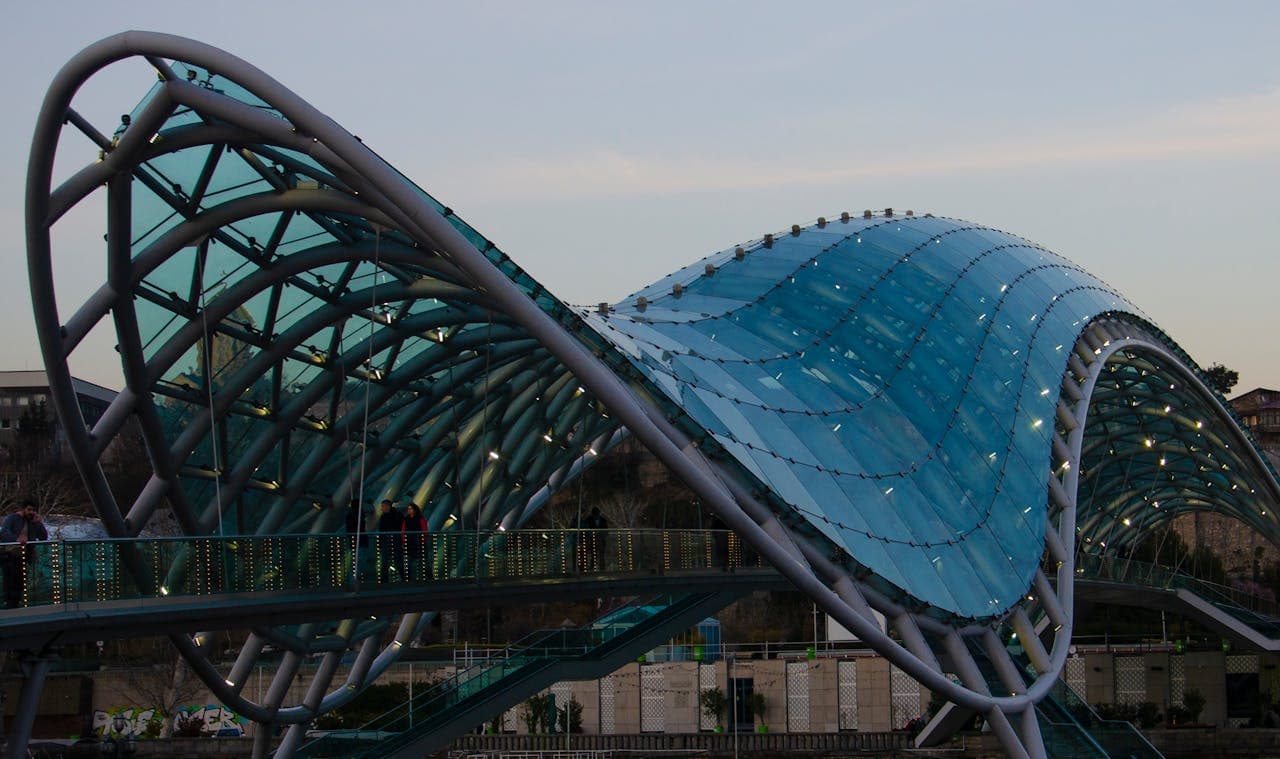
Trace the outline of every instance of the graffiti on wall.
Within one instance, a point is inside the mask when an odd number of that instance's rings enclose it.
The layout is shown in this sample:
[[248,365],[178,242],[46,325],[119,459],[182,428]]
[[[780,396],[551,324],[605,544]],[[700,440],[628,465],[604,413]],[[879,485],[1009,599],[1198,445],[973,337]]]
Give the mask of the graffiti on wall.
[[[164,718],[156,708],[141,708],[129,707],[106,710],[95,710],[93,720],[93,731],[100,736],[142,737],[159,733],[158,723]],[[174,717],[175,726],[179,720],[197,719],[203,722],[205,731],[211,733],[223,728],[241,728],[248,721],[234,712],[219,705],[214,704],[202,706],[196,705],[180,707]],[[125,718],[123,729],[117,733],[115,729],[114,722],[117,716]],[[158,725],[154,728],[150,728],[153,722]]]

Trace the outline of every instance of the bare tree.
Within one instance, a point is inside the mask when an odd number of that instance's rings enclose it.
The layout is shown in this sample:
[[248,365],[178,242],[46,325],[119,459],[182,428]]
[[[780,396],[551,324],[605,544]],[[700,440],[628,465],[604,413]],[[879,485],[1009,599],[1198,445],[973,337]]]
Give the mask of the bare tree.
[[143,661],[136,662],[128,669],[124,679],[126,686],[139,705],[154,707],[163,719],[159,738],[171,737],[178,708],[204,696],[206,691],[202,683],[191,671],[177,651],[165,638],[154,639],[152,649]]
[[646,518],[651,501],[645,495],[632,492],[614,492],[600,498],[593,506],[598,506],[611,528],[630,529],[641,527]]

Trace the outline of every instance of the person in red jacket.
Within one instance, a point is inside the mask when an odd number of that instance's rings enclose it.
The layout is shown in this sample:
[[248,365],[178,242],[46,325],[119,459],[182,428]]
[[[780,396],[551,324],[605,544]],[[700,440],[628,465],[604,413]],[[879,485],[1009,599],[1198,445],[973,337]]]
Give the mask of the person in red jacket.
[[427,521],[416,504],[411,503],[407,506],[402,526],[410,579],[431,579],[430,552],[428,548],[429,530]]

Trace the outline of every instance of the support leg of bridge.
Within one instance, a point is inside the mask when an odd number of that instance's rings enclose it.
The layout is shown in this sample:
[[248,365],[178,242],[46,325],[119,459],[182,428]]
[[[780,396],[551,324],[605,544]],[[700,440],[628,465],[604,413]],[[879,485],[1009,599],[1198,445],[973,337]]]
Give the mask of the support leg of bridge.
[[30,740],[39,700],[45,679],[54,657],[50,654],[42,654],[25,657],[22,662],[23,682],[16,711],[9,734],[5,754],[6,759],[18,759],[27,756],[27,746]]
[[[267,759],[271,754],[270,747],[274,724],[272,723],[257,723],[254,735],[254,739],[252,755],[253,759]],[[292,747],[288,752],[280,754],[278,756],[290,756],[292,752]]]
[[1007,755],[1013,759],[1032,759],[1031,755],[1023,744],[1020,737],[1006,714],[998,708],[992,708],[987,714],[987,720],[992,732],[996,735]]

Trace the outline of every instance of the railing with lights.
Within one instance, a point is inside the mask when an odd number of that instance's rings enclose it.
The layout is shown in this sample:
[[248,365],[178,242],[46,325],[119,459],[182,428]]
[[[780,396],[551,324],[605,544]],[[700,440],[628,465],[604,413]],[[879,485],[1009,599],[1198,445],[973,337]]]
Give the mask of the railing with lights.
[[[441,581],[518,580],[597,575],[611,577],[687,571],[723,571],[764,566],[733,532],[710,530],[609,529],[525,530],[484,533],[453,531],[425,534],[385,533],[153,538],[31,542],[24,551],[21,606],[28,607],[137,599],[247,593],[372,590]],[[145,567],[148,577],[138,577],[128,567]]]
[[1228,607],[1255,615],[1260,619],[1269,619],[1276,630],[1280,633],[1280,626],[1274,622],[1280,618],[1280,606],[1275,599],[1264,597],[1239,589],[1202,579],[1166,566],[1119,557],[1079,554],[1077,558],[1076,571],[1078,577],[1171,590],[1180,589],[1189,590],[1215,606]]

